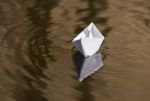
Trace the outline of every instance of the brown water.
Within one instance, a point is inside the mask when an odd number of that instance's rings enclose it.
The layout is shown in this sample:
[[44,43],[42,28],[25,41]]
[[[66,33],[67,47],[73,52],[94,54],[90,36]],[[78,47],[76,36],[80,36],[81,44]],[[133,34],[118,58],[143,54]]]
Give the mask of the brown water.
[[[150,0],[0,0],[0,75],[0,101],[149,101],[150,99],[150,34]],[[77,78],[77,74],[74,66],[73,59],[76,50],[71,43],[71,40],[86,26],[93,21],[106,37],[101,49],[104,59],[104,67],[86,79],[82,82],[78,82]]]

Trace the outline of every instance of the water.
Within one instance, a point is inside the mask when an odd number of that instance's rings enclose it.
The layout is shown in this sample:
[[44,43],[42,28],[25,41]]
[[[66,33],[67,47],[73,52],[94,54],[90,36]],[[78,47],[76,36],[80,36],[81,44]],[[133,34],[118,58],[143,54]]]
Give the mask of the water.
[[[0,0],[0,75],[0,100],[3,101],[149,101],[150,91],[150,70],[149,66],[150,56],[150,33],[150,1],[148,0],[72,0]],[[73,60],[73,55],[75,54],[76,50],[71,43],[71,40],[86,26],[91,22],[94,22],[106,37],[101,50],[103,57],[104,64],[103,68],[98,71],[94,74],[86,79],[82,82],[78,82],[77,75]]]

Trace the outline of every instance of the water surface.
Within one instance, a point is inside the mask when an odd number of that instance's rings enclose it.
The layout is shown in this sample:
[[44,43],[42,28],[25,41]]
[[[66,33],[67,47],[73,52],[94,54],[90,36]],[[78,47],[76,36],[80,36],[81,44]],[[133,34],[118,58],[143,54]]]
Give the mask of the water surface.
[[[150,91],[150,63],[149,65],[150,57],[150,8],[150,0],[70,0],[0,0],[0,75],[0,100],[3,101],[149,101]],[[94,22],[104,35],[106,38],[100,51],[103,55],[104,67],[82,82],[78,82],[77,74],[74,63],[73,57],[77,50],[71,45],[71,40],[91,22]]]

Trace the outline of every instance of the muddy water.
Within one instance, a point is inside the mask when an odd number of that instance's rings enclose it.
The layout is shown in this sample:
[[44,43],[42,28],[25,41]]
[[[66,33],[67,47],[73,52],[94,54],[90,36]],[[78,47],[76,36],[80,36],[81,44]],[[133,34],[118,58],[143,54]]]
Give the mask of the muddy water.
[[[0,75],[0,101],[149,101],[150,91],[150,38],[150,0],[0,0]],[[101,49],[103,56],[104,65],[102,69],[86,79],[82,82],[77,82],[77,75],[74,63],[74,54],[76,53],[76,49],[72,46],[71,41],[82,29],[91,22],[94,22],[106,37],[105,41]]]

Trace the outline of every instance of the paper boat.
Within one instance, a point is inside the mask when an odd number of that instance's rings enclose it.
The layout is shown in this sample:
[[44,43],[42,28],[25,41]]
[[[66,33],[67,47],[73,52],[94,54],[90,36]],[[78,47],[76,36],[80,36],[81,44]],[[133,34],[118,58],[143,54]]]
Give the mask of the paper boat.
[[90,57],[85,57],[84,61],[81,68],[79,75],[79,81],[81,81],[88,76],[92,74],[96,71],[103,66],[102,57],[100,53],[98,53],[100,52],[96,53]]
[[74,38],[72,42],[79,51],[80,52],[86,57],[91,56],[96,53],[99,49],[104,39],[104,37],[101,33],[92,22],[91,24],[84,29],[79,35]]

